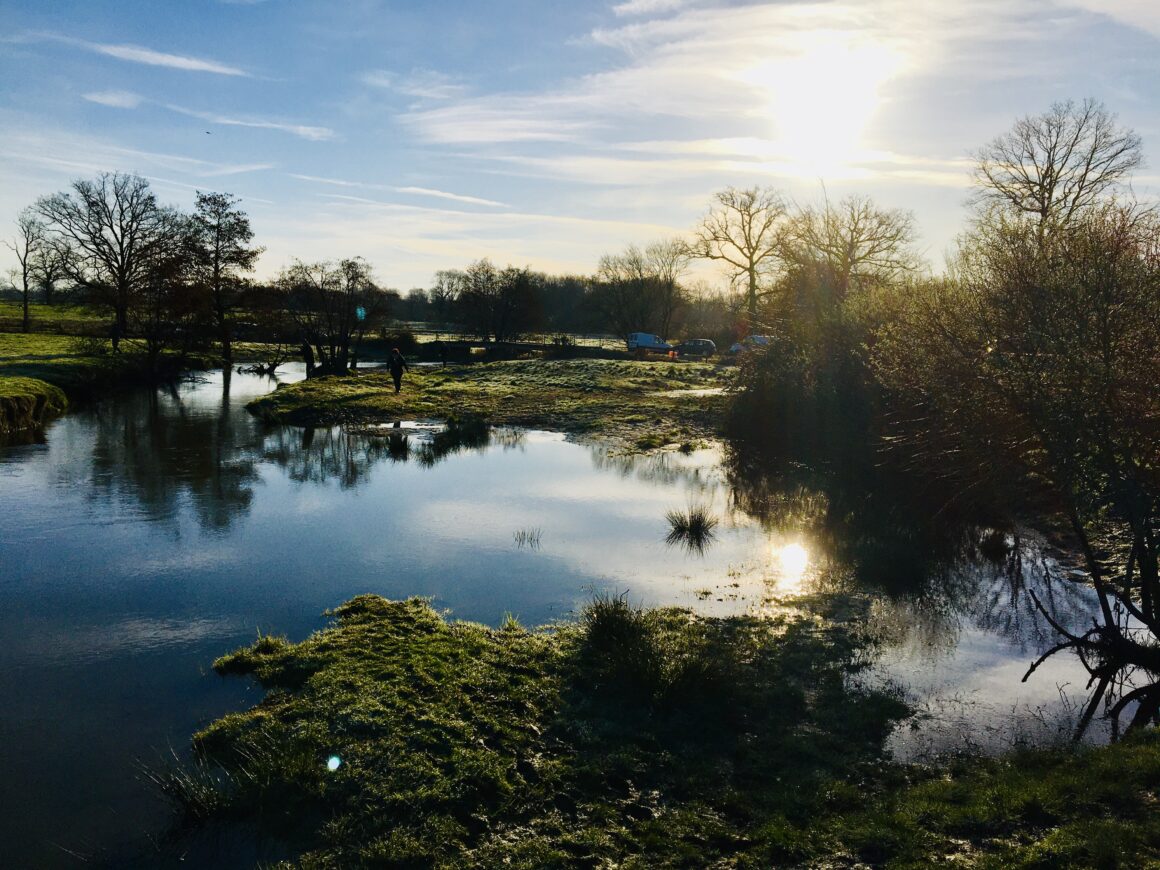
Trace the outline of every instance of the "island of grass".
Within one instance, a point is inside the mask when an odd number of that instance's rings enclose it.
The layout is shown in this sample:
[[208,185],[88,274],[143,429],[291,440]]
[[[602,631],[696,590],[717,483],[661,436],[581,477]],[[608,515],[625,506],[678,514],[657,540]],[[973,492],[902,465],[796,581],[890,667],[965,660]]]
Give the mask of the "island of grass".
[[939,767],[900,766],[883,758],[883,738],[909,711],[895,694],[857,683],[867,639],[850,626],[815,615],[711,619],[674,609],[641,611],[616,598],[597,599],[576,622],[530,632],[511,620],[500,629],[446,620],[422,600],[393,601],[363,595],[335,610],[333,625],[297,644],[269,636],[214,663],[220,674],[253,674],[268,694],[253,710],[226,716],[195,736],[199,764],[157,777],[184,809],[186,823],[249,820],[304,867],[859,867],[1138,867],[1160,862],[1160,741],[1152,731],[1107,748],[1026,752],[995,760],[962,760]]
[[415,367],[405,377],[402,392],[396,395],[388,373],[368,372],[346,377],[322,377],[280,387],[275,392],[250,402],[249,409],[263,419],[305,426],[378,423],[406,419],[448,419],[481,418],[490,423],[548,429],[605,438],[640,449],[693,442],[716,432],[733,369],[710,364],[598,359],[536,359],[493,362],[440,368]]
[[0,377],[0,435],[26,430],[42,428],[47,422],[67,409],[67,400],[62,390],[42,380],[25,377]]

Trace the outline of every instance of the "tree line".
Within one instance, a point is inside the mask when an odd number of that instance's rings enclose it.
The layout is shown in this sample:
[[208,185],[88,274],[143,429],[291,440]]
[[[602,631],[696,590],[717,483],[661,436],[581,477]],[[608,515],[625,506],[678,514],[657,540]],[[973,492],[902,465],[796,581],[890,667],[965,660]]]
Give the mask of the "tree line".
[[[9,277],[23,304],[22,329],[30,330],[29,302],[37,296],[48,305],[65,296],[107,309],[115,350],[124,338],[141,346],[151,363],[168,347],[184,350],[213,341],[230,362],[236,337],[293,345],[318,372],[345,372],[362,336],[379,331],[392,319],[427,322],[489,342],[508,342],[530,334],[606,333],[623,337],[632,332],[708,337],[728,344],[759,325],[759,312],[781,274],[823,259],[843,274],[843,283],[893,280],[920,267],[912,248],[914,225],[909,213],[880,209],[868,199],[855,197],[835,205],[790,207],[775,191],[759,188],[721,191],[691,239],[663,239],[602,256],[593,275],[553,275],[518,266],[498,267],[485,257],[463,268],[437,271],[430,286],[403,293],[380,286],[365,258],[290,263],[271,282],[254,281],[251,276],[262,248],[256,245],[249,217],[232,194],[198,191],[192,213],[159,203],[148,182],[137,175],[111,172],[73,182],[67,190],[39,199],[18,216],[16,237],[8,242],[19,264]],[[697,258],[725,264],[731,282],[726,290],[688,279],[691,265]]]

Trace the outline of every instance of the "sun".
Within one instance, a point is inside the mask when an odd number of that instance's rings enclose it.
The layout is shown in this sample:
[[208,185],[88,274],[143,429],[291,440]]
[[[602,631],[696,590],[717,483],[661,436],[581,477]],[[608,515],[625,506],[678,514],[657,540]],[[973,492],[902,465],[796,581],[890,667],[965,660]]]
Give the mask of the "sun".
[[790,51],[743,71],[739,77],[758,91],[771,126],[769,158],[794,176],[831,178],[848,176],[867,149],[863,138],[867,125],[880,107],[882,86],[904,68],[905,58],[900,51],[860,33],[820,28],[796,35]]

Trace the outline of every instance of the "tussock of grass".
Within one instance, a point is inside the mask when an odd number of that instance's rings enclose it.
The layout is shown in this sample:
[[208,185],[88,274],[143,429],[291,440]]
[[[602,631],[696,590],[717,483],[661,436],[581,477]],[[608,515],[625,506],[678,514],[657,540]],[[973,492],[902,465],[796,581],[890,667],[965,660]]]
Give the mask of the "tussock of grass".
[[667,512],[666,517],[670,525],[670,531],[666,538],[666,542],[671,545],[682,544],[688,551],[700,553],[715,539],[714,530],[720,521],[706,505],[690,506],[685,512],[674,510]]
[[[731,375],[728,370],[705,364],[665,366],[650,362],[589,359],[565,360],[518,360],[431,369],[414,369],[405,376],[403,391],[396,395],[387,374],[363,373],[355,377],[321,378],[286,386],[249,404],[250,410],[265,419],[302,425],[387,421],[403,417],[444,419],[451,415],[484,417],[489,423],[527,426],[614,437],[643,451],[672,441],[715,433],[723,396],[673,395],[673,386],[692,389],[723,386]],[[641,425],[652,434],[639,443]]]
[[[224,816],[257,818],[304,849],[301,866],[466,866],[569,867],[636,860],[643,866],[674,864],[701,866],[728,858],[764,855],[760,831],[771,817],[800,832],[824,800],[823,782],[878,757],[881,740],[905,708],[887,695],[849,690],[857,639],[806,620],[706,620],[680,610],[639,610],[620,597],[597,598],[578,623],[530,632],[511,619],[500,629],[445,621],[424,601],[391,602],[363,595],[337,609],[334,624],[297,645],[267,638],[214,663],[221,673],[253,673],[269,691],[264,702],[249,712],[225,716],[194,739],[200,754],[223,767],[221,803],[198,798]],[[333,772],[325,764],[332,754],[343,761]]]

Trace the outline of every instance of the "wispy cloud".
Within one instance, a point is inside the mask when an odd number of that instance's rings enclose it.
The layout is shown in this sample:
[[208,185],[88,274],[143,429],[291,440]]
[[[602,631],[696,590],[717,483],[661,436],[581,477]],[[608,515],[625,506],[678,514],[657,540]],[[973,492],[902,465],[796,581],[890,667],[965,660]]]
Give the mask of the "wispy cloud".
[[203,72],[221,75],[249,77],[249,73],[242,69],[212,60],[163,52],[134,44],[116,44],[92,42],[54,33],[31,33],[24,36],[29,41],[44,40],[64,43],[100,54],[129,62],[195,72]]
[[444,199],[471,204],[499,207],[505,207],[505,204],[497,201],[476,197],[452,193],[434,189],[418,187],[399,187],[394,189],[399,193],[412,194]]
[[622,17],[644,15],[648,15],[676,10],[685,5],[685,0],[628,0],[611,7],[614,14]]
[[234,118],[219,114],[194,110],[171,104],[165,104],[165,108],[171,111],[201,120],[211,124],[273,130],[287,133],[312,141],[324,141],[334,139],[336,135],[332,129],[325,127],[304,125],[260,119],[246,118]]
[[[370,191],[380,191],[429,197],[470,204],[506,208],[507,204],[493,200],[468,195],[458,194],[430,188],[411,186],[396,186],[291,173],[291,177],[305,181],[347,188],[353,188]],[[367,202],[377,202],[370,200],[363,200]]]
[[454,77],[434,70],[416,69],[406,74],[400,74],[385,70],[374,70],[364,73],[361,77],[363,83],[374,87],[392,90],[405,95],[423,99],[446,100],[465,95],[467,90],[465,85]]
[[1065,4],[1097,14],[1106,16],[1125,25],[1142,30],[1160,38],[1160,5],[1153,0],[1062,0]]
[[93,173],[112,170],[131,172],[140,172],[152,169],[180,173],[193,178],[217,178],[267,170],[276,167],[273,163],[235,163],[211,161],[189,156],[122,147],[98,138],[83,136],[56,129],[24,130],[3,125],[0,129],[0,156],[7,165],[57,170],[66,170],[70,173]]
[[109,107],[129,109],[135,108],[140,105],[143,99],[140,95],[128,91],[112,90],[110,91],[93,92],[82,95],[85,100]]

